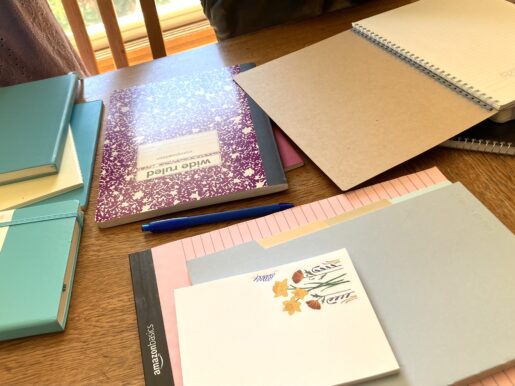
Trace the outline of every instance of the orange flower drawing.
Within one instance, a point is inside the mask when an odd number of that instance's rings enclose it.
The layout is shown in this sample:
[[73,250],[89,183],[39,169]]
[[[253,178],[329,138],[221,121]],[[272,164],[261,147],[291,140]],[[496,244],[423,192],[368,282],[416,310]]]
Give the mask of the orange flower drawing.
[[308,295],[308,291],[302,288],[297,288],[291,293],[298,299],[304,299],[304,297]]
[[315,310],[319,310],[321,309],[321,305],[318,300],[310,300],[305,303],[311,308]]
[[282,280],[284,281],[276,281],[273,287],[274,297],[277,297],[282,296],[287,297],[288,295],[288,288],[287,279]]
[[283,305],[284,305],[283,311],[287,311],[289,315],[293,315],[296,312],[301,312],[300,305],[300,304],[297,299],[293,296],[287,301],[283,301]]
[[298,270],[293,274],[292,279],[292,281],[296,284],[300,282],[304,277],[304,272],[303,274],[302,270]]

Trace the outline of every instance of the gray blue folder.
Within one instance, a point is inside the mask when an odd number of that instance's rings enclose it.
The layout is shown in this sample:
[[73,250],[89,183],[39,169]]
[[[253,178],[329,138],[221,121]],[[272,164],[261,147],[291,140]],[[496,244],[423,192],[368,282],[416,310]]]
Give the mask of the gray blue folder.
[[457,183],[425,194],[265,250],[255,241],[187,262],[191,279],[194,284],[238,274],[260,270],[329,252],[343,247],[347,249],[401,366],[400,374],[362,383],[371,386],[423,386],[446,385],[484,374],[515,361],[515,236],[461,184]]

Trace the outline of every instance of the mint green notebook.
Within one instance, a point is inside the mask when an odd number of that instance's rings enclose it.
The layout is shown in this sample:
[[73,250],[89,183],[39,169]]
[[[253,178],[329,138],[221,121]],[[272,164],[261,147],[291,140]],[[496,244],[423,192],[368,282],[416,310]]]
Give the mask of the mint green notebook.
[[99,100],[74,105],[70,123],[79,163],[83,179],[83,186],[74,190],[58,195],[31,205],[32,206],[68,200],[79,200],[81,207],[86,209],[88,202],[92,175],[102,111],[103,103]]
[[76,92],[78,76],[75,72],[66,75],[0,88],[0,131],[2,135],[0,143],[0,184],[8,183],[55,173],[58,171]]
[[78,201],[74,200],[0,212],[0,341],[40,334],[61,331],[65,328],[82,225],[83,215]]

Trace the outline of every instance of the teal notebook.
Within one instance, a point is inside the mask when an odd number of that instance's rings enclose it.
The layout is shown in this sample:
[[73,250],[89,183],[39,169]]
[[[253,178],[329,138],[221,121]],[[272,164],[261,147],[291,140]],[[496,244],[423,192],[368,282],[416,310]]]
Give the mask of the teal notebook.
[[83,215],[78,201],[74,200],[0,212],[0,341],[40,334],[61,331],[65,328],[82,225]]
[[0,144],[0,184],[8,183],[55,173],[58,171],[76,92],[78,76],[75,72],[62,76],[0,88],[0,130],[2,137]]
[[83,186],[74,190],[50,198],[31,205],[32,206],[68,200],[79,200],[80,204],[83,208],[87,208],[94,162],[103,105],[102,101],[94,101],[74,105],[70,123],[83,180]]

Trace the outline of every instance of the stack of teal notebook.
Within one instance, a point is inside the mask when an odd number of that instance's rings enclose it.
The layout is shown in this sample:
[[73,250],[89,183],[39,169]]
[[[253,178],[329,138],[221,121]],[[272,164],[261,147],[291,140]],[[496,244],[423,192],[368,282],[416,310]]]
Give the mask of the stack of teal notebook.
[[77,74],[71,73],[66,75],[8,87],[0,88],[0,130],[2,134],[0,147],[0,340],[64,330],[83,218],[81,209],[87,206],[102,109],[102,101],[74,104],[79,80]]

